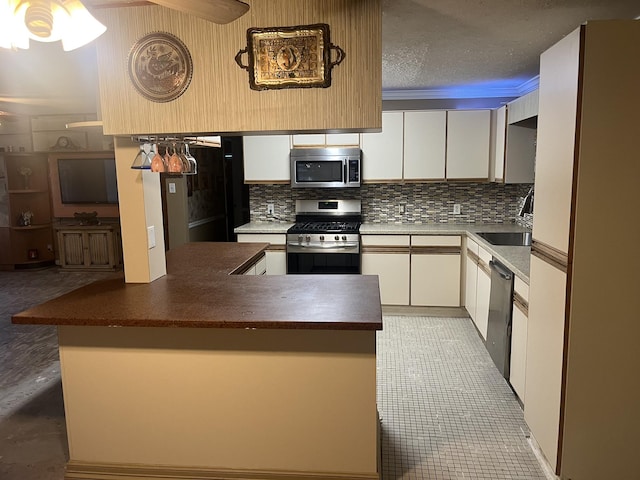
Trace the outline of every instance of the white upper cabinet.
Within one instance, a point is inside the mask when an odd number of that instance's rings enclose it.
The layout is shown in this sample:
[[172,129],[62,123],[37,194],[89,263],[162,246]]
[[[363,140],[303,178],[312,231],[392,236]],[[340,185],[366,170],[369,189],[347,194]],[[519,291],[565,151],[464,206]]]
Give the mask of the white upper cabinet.
[[314,147],[337,146],[358,147],[360,144],[360,134],[356,133],[340,133],[338,134],[300,134],[292,135],[292,145],[295,147]]
[[[534,183],[534,170],[536,151],[537,123],[537,117],[530,117],[526,119],[522,119],[516,123],[512,123],[512,108],[510,104],[493,112],[492,117],[492,152],[493,156],[491,180],[501,183],[511,184],[516,183]],[[520,108],[518,115],[526,115]],[[535,105],[537,113],[537,101]]]
[[294,147],[299,146],[316,146],[320,147],[324,146],[326,141],[325,134],[299,134],[295,135],[292,135],[292,144]]
[[488,179],[489,171],[490,125],[490,110],[483,110],[457,111],[448,111],[447,154],[447,179],[468,179],[483,180]]
[[445,150],[446,128],[446,111],[406,111],[404,115],[404,180],[443,180],[445,176]]
[[362,162],[362,179],[366,182],[373,182],[380,181],[384,182],[395,181],[401,181],[403,177],[403,112],[382,112],[382,133],[362,133],[361,142],[363,155]]
[[534,183],[534,177],[536,150],[537,124],[534,118],[529,121],[522,121],[517,124],[511,124],[507,125],[507,129],[505,159],[504,174],[503,178],[505,183]]
[[[430,111],[392,111],[382,112],[382,131],[377,133],[302,134],[290,135],[254,136],[244,137],[245,183],[284,183],[290,180],[289,152],[291,147],[329,147],[333,146],[360,147],[362,151],[362,181],[366,183],[394,183],[426,181],[465,180],[487,180],[489,176],[490,142],[496,142],[503,147],[500,152],[490,151],[496,154],[495,164],[497,171],[491,173],[491,178],[503,178],[508,172],[503,173],[504,157],[504,130],[499,138],[491,138],[491,110],[455,111],[434,110]],[[501,109],[503,124],[505,119],[504,110]]]
[[491,179],[500,182],[504,180],[505,154],[506,130],[506,121],[507,107],[504,106],[493,112],[494,118],[493,130],[491,138],[494,143],[493,148],[493,175]]
[[537,89],[508,103],[509,115],[508,123],[511,124],[519,122],[533,117],[537,117],[538,113],[539,97],[539,90]]
[[504,170],[501,178],[496,175],[496,179],[500,178],[506,183],[533,183],[536,151],[538,100],[539,102],[538,89],[511,102],[507,106],[507,119],[504,158]]
[[360,134],[356,133],[343,133],[341,134],[326,134],[326,146],[360,146]]
[[289,158],[290,150],[290,139],[289,135],[273,135],[271,136],[246,136],[243,138],[244,150],[244,167],[245,183],[286,183],[290,181],[290,162]]

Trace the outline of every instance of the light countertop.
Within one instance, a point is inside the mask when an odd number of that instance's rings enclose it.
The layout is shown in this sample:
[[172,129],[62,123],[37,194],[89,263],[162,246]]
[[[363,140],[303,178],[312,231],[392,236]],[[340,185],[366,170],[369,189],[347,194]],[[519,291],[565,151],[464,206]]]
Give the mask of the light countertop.
[[[515,224],[399,224],[369,223],[365,222],[361,224],[360,235],[464,235],[472,239],[484,249],[496,257],[517,276],[528,283],[529,277],[530,247],[497,246],[492,244],[475,234],[479,232],[525,232],[530,230]],[[248,234],[286,234],[287,230],[294,223],[286,222],[250,222],[235,229],[235,233]]]

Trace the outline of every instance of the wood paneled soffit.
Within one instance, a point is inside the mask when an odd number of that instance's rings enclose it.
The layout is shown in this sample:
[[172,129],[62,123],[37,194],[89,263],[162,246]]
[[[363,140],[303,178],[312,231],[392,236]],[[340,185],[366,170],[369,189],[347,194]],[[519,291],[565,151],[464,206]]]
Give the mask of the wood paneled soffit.
[[[199,133],[238,134],[246,132],[351,131],[379,130],[381,126],[382,85],[381,36],[381,0],[354,1],[350,0],[264,0],[250,2],[250,11],[237,20],[225,25],[218,25],[184,13],[158,6],[139,6],[96,10],[95,14],[109,29],[97,42],[97,50],[101,108],[105,135],[127,135],[151,133]],[[330,26],[330,40],[345,50],[346,56],[343,62],[332,70],[332,85],[327,88],[304,88],[258,91],[250,90],[247,72],[236,65],[234,56],[247,45],[247,28],[303,25],[324,22]],[[193,61],[193,77],[185,93],[171,102],[159,103],[144,99],[133,87],[127,71],[127,59],[132,46],[144,35],[161,31],[173,34],[187,46]]]

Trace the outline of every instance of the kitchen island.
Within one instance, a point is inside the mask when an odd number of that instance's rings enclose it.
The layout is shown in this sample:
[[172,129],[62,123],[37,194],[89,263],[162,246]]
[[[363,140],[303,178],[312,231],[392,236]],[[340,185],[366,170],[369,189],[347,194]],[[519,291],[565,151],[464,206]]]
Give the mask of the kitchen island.
[[376,405],[375,331],[383,328],[377,277],[353,275],[333,276],[256,276],[234,275],[259,259],[268,244],[188,244],[167,253],[167,275],[147,284],[126,284],[120,275],[92,284],[14,316],[13,323],[58,325],[60,357],[70,458],[65,479],[171,478],[228,479],[324,478],[329,479],[378,479],[378,427]]

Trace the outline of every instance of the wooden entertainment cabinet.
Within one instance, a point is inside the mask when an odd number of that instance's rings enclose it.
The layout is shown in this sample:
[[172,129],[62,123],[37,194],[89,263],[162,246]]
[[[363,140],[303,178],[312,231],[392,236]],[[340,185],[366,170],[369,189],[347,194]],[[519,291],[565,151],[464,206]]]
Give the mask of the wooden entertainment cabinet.
[[55,227],[59,254],[59,263],[61,268],[72,270],[114,270],[120,267],[122,263],[122,246],[120,228],[119,224],[106,224],[104,225],[59,225]]
[[[76,159],[85,160],[108,158],[114,156],[113,152],[55,152],[48,155],[49,168],[51,179],[51,190],[53,215],[61,222],[55,225],[56,241],[58,263],[62,269],[71,270],[114,270],[120,268],[122,264],[122,245],[119,221],[119,209],[117,204],[76,204],[62,203],[57,162],[61,159]],[[100,219],[105,219],[98,225],[82,225],[73,215],[85,212],[95,212]]]
[[[122,246],[119,221],[119,209],[117,204],[62,204],[58,172],[58,159],[63,158],[91,159],[112,157],[114,152],[52,152],[48,153],[24,152],[2,152],[0,156],[0,270],[30,269],[51,266],[58,262],[63,269],[74,270],[116,270],[122,266]],[[101,225],[80,225],[74,215],[88,210],[96,212],[101,221]],[[25,212],[29,212],[25,222]]]

